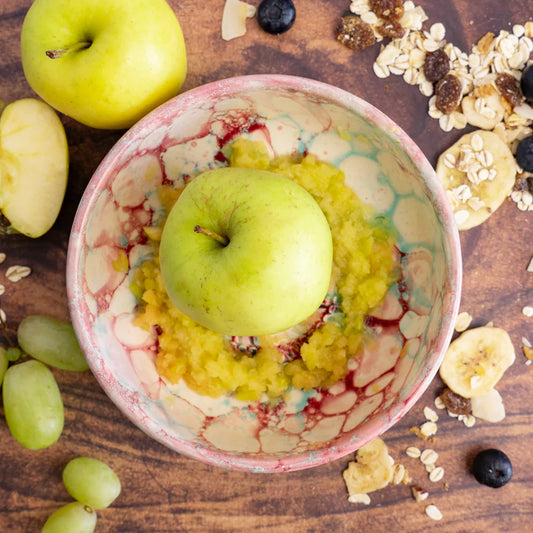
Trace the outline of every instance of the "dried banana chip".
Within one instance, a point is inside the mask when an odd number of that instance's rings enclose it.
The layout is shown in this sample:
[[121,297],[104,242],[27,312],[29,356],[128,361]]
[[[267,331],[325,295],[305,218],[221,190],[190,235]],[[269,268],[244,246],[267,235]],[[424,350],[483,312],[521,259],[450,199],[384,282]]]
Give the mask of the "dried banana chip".
[[437,174],[443,186],[452,205],[459,230],[469,229],[482,223],[499,207],[510,193],[514,185],[516,176],[516,167],[514,158],[508,146],[494,133],[482,130],[478,130],[463,136],[440,156],[436,168]]
[[369,493],[385,487],[392,481],[393,475],[393,462],[389,456],[387,447],[382,439],[377,438],[372,441],[361,448],[356,452],[356,460],[349,463],[347,469],[343,472],[343,476],[350,496]]
[[482,396],[494,388],[507,369],[515,361],[515,349],[507,332],[500,328],[484,326],[472,329],[463,333],[450,344],[439,370],[441,378],[452,391],[465,398],[470,398]]
[[472,126],[486,130],[492,130],[503,119],[505,112],[502,102],[502,96],[497,92],[485,97],[477,98],[473,95],[466,95],[461,102],[461,109],[468,123]]

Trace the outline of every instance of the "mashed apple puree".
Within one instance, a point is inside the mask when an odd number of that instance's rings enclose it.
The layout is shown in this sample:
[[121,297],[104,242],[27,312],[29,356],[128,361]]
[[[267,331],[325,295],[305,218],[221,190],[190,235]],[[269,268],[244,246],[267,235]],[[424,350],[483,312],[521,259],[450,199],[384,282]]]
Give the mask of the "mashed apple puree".
[[[339,302],[335,313],[322,313],[285,333],[249,339],[253,352],[241,349],[245,339],[231,338],[204,328],[183,314],[171,303],[163,285],[157,256],[136,268],[132,289],[140,300],[135,324],[147,330],[154,328],[158,333],[157,370],[163,378],[174,384],[183,379],[191,389],[201,394],[216,397],[230,393],[243,400],[257,400],[265,393],[272,399],[281,397],[290,387],[305,390],[330,386],[346,375],[348,360],[360,350],[363,339],[365,316],[382,301],[390,285],[398,279],[399,271],[395,248],[395,233],[388,221],[362,202],[344,182],[344,175],[339,169],[310,155],[298,158],[284,157],[271,160],[263,143],[240,138],[233,143],[229,157],[230,166],[271,171],[291,178],[310,192],[323,210],[332,230],[334,257],[330,302]],[[162,191],[169,205],[179,197],[180,190]],[[158,232],[150,227],[149,236],[156,239]]]

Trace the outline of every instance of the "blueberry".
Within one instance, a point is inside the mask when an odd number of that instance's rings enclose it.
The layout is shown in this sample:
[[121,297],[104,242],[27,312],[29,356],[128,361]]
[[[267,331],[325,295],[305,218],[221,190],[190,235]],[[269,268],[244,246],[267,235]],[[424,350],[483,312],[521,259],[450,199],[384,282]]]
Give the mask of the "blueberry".
[[264,31],[273,34],[280,34],[285,32],[291,28],[295,20],[296,12],[292,0],[263,0],[259,6],[257,12],[258,23]]
[[512,477],[512,464],[506,454],[499,450],[495,449],[487,449],[477,454],[473,463],[472,472],[479,483],[495,488],[503,487]]
[[521,90],[525,98],[529,101],[533,102],[533,64],[525,69],[522,74],[521,79]]
[[533,172],[533,136],[529,136],[521,140],[518,145],[515,156],[517,164],[524,170],[528,172]]

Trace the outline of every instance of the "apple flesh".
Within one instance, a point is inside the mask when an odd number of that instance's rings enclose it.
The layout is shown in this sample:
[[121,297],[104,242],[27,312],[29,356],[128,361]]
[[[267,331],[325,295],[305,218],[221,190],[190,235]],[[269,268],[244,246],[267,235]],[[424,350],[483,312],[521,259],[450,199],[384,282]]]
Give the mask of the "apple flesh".
[[0,117],[0,210],[12,228],[18,232],[34,238],[41,236],[49,230],[57,218],[64,198],[68,176],[68,144],[63,126],[59,118],[52,108],[42,101],[30,98],[16,101],[7,106]]
[[201,173],[187,185],[170,212],[162,233],[160,248],[160,265],[164,285],[173,303],[185,314],[207,328],[228,335],[258,336],[282,331],[304,320],[320,306],[327,292],[331,277],[333,252],[331,230],[324,214],[312,196],[303,188],[287,178],[265,171],[234,168],[222,168]]
[[105,129],[123,129],[129,127],[154,108],[177,94],[183,83],[186,72],[186,53],[182,31],[176,15],[164,0],[35,0],[25,17],[21,34],[21,52],[23,69],[28,82],[37,94],[54,108],[88,126]]

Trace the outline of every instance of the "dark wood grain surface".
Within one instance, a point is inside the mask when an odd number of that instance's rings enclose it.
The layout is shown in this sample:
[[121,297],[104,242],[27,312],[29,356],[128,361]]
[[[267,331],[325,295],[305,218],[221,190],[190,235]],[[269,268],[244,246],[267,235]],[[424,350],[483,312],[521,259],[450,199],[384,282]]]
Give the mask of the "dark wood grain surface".
[[[510,332],[518,357],[499,385],[508,416],[496,425],[480,421],[469,430],[456,420],[442,415],[433,447],[439,454],[439,464],[445,468],[444,483],[430,483],[421,463],[404,455],[406,446],[425,444],[408,430],[423,421],[423,406],[431,405],[442,384],[438,378],[406,417],[384,435],[392,455],[408,467],[415,483],[431,491],[427,502],[435,503],[444,514],[441,522],[432,522],[424,513],[424,504],[413,501],[408,485],[391,486],[373,495],[369,507],[349,503],[342,475],[350,456],[313,469],[288,474],[257,475],[227,471],[183,457],[155,442],[128,421],[109,400],[91,374],[55,371],[66,408],[65,430],[59,441],[47,450],[26,451],[11,438],[2,415],[0,422],[0,532],[38,532],[49,514],[71,500],[61,482],[61,471],[69,459],[83,454],[97,457],[113,467],[122,481],[123,491],[112,507],[100,512],[97,532],[263,532],[420,531],[466,532],[531,531],[533,515],[533,366],[526,366],[521,350],[523,335],[533,341],[533,320],[520,313],[524,305],[533,303],[533,274],[525,271],[533,252],[533,213],[521,212],[509,199],[486,223],[461,235],[464,263],[464,288],[461,308],[471,313],[477,326],[491,321]],[[334,41],[334,27],[350,0],[296,0],[297,18],[292,30],[282,36],[265,35],[251,19],[245,36],[226,43],[220,35],[223,0],[169,0],[183,27],[188,53],[189,70],[184,90],[228,76],[258,73],[282,73],[299,75],[334,84],[363,98],[384,111],[413,137],[434,165],[439,153],[462,134],[456,130],[445,134],[427,114],[427,99],[396,76],[381,81],[372,73],[372,64],[379,51],[379,44],[356,54]],[[27,314],[40,313],[68,319],[64,272],[69,231],[77,205],[94,169],[122,132],[96,131],[63,117],[69,143],[71,168],[66,200],[55,227],[43,238],[0,237],[0,249],[8,258],[0,268],[0,283],[5,283],[4,270],[12,264],[30,265],[33,275],[15,284],[9,284],[1,302],[12,328]],[[498,32],[533,18],[532,0],[449,0],[441,1],[419,0],[432,22],[443,22],[447,29],[446,39],[466,51],[487,31]],[[24,78],[20,60],[19,35],[30,0],[0,0],[0,100],[10,101],[34,95]],[[513,461],[515,475],[509,484],[498,490],[479,485],[468,471],[476,451],[493,446],[503,449]]]

